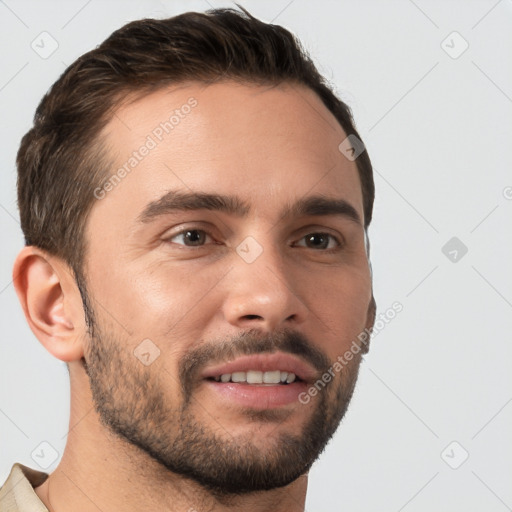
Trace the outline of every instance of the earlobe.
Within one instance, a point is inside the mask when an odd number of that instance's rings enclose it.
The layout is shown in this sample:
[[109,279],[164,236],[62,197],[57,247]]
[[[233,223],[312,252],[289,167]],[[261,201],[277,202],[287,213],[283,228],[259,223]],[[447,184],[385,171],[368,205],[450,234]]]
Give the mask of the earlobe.
[[79,333],[80,323],[76,317],[72,304],[74,300],[72,287],[68,286],[71,276],[63,262],[32,246],[26,246],[19,254],[16,259],[13,270],[13,282],[27,321],[34,334],[47,350],[54,356],[63,361],[69,362],[80,359],[83,354]]

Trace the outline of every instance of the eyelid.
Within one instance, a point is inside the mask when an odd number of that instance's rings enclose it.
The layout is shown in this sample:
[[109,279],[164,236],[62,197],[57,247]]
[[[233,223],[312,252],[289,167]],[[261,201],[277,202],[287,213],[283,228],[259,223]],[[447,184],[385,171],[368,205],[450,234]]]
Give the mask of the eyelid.
[[335,239],[336,239],[340,246],[343,246],[347,243],[342,233],[337,230],[325,226],[315,225],[309,225],[304,227],[297,231],[297,233],[301,234],[300,238],[309,234],[324,234],[329,235]]

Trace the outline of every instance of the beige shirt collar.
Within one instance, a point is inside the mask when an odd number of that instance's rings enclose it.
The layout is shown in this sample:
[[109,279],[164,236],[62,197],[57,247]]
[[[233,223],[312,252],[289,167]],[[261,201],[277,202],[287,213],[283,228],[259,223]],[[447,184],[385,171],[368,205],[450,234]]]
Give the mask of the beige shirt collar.
[[15,463],[12,467],[10,474],[4,484],[0,489],[0,512],[48,512],[48,510],[33,489],[39,486],[47,479],[49,475],[40,471],[30,468],[19,463]]

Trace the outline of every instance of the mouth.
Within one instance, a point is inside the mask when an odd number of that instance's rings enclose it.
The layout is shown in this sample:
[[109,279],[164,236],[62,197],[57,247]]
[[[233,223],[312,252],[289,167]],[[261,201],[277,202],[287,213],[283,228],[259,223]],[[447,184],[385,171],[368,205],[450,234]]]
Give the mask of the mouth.
[[286,406],[298,401],[298,395],[306,389],[310,383],[314,381],[317,374],[313,367],[297,356],[280,352],[243,356],[231,361],[208,367],[204,370],[201,376],[214,396],[222,405],[232,406],[237,405],[241,407],[262,410]]
[[303,382],[295,373],[279,370],[262,371],[254,370],[249,370],[247,371],[239,371],[231,373],[225,373],[213,377],[209,377],[208,380],[225,383],[229,382],[238,383],[246,383],[250,385],[275,385],[279,384],[286,385],[296,382]]

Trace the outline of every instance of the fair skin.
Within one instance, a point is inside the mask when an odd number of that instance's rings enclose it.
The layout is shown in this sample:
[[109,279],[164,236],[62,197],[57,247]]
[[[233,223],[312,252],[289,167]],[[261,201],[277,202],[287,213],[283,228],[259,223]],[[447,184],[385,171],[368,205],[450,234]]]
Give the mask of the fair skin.
[[[203,344],[232,339],[250,328],[267,335],[287,328],[302,334],[331,365],[372,322],[369,307],[372,295],[371,278],[364,240],[362,195],[356,165],[341,154],[337,147],[347,136],[313,91],[297,86],[261,87],[225,82],[207,86],[194,83],[159,91],[121,107],[104,130],[117,170],[171,112],[194,97],[198,103],[126,177],[100,200],[96,199],[85,227],[89,248],[85,265],[87,289],[98,325],[115,341],[128,372],[105,382],[105,390],[115,388],[116,404],[143,404],[146,396],[162,396],[164,411],[179,411],[184,402],[179,379],[179,359]],[[62,260],[33,247],[25,247],[18,256],[14,270],[16,289],[30,326],[44,347],[59,360],[69,362],[71,393],[70,429],[62,461],[36,492],[50,512],[63,512],[73,502],[73,511],[194,511],[303,512],[307,487],[307,471],[282,487],[220,498],[195,481],[167,469],[142,449],[115,435],[101,422],[89,381],[80,360],[89,356],[89,340],[80,293],[69,268]],[[237,449],[251,445],[263,457],[272,456],[285,434],[300,438],[323,396],[334,412],[334,392],[323,390],[306,407],[295,396],[309,386],[304,382],[262,386],[247,398],[247,384],[232,384],[228,396],[204,374],[193,383],[187,417],[216,436],[216,443],[231,443]],[[167,211],[140,223],[140,213],[170,190],[237,196],[251,207],[246,216],[215,210]],[[359,221],[347,215],[306,215],[283,217],[283,207],[313,195],[343,200],[356,211]],[[179,434],[171,413],[160,422],[147,414],[148,434],[157,432],[169,447]],[[308,358],[288,354],[286,361],[306,380],[320,376]],[[148,338],[161,353],[148,367],[132,355],[139,344]],[[249,236],[263,249],[250,264],[235,250]],[[361,357],[355,357],[347,372],[336,376],[331,388],[353,385]],[[203,244],[192,246],[179,230],[206,230]],[[200,368],[214,373],[223,360]],[[147,388],[137,394],[137,386],[147,377]],[[307,234],[324,233],[309,244]]]

